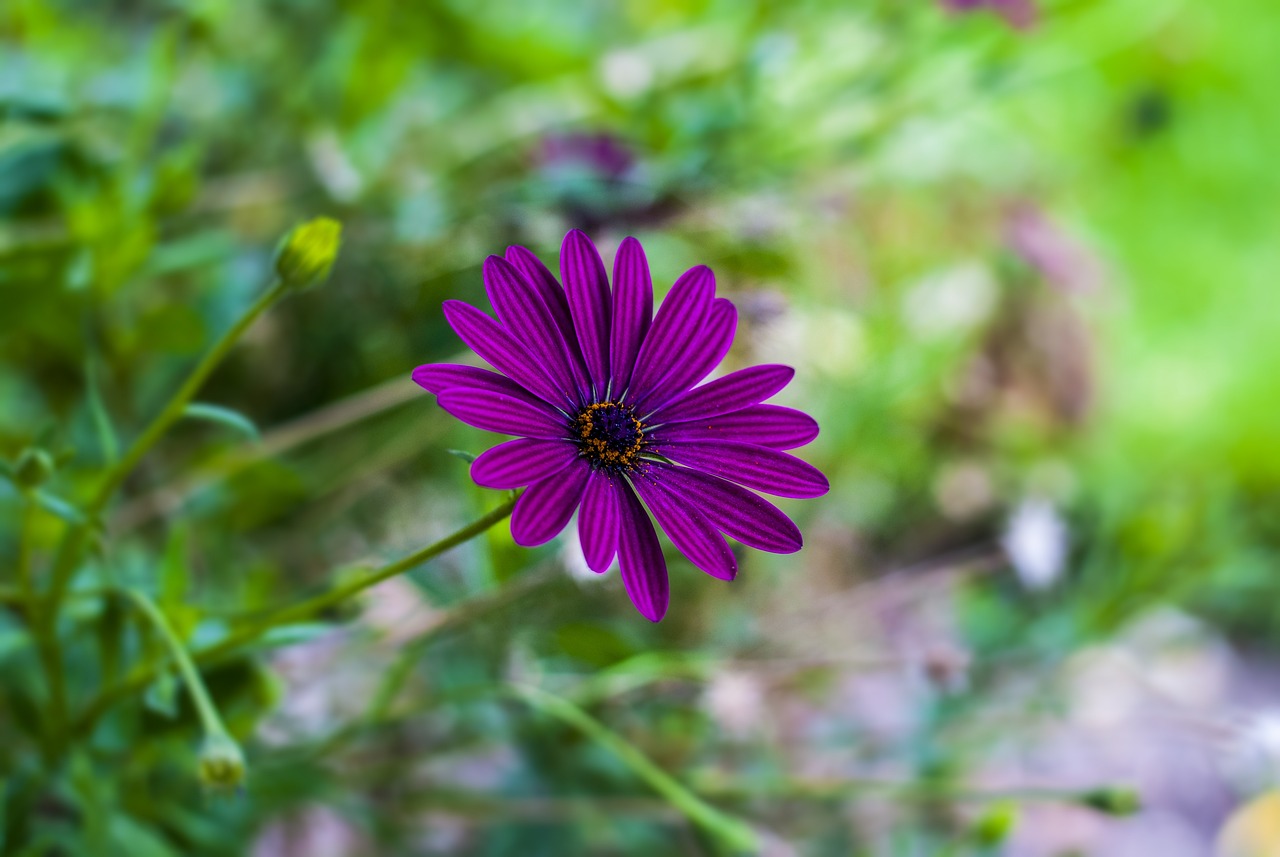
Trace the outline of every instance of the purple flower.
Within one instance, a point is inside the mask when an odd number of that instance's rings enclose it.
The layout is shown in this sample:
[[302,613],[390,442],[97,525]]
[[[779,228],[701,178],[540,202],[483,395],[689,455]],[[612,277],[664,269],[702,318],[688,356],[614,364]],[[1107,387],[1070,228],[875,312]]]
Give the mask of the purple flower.
[[817,423],[803,412],[762,403],[789,383],[795,370],[781,365],[754,366],[695,387],[725,358],[734,338],[738,312],[728,300],[715,297],[714,274],[701,265],[680,276],[654,315],[652,282],[645,254],[636,238],[625,238],[616,254],[612,290],[599,252],[583,232],[574,229],[564,239],[560,258],[564,287],[527,248],[509,247],[505,257],[489,256],[483,267],[485,286],[498,320],[461,301],[445,301],[444,315],[462,341],[499,371],[435,363],[416,368],[413,380],[437,397],[441,407],[468,425],[518,437],[484,452],[471,466],[472,477],[479,485],[497,489],[525,488],[512,513],[511,530],[516,543],[533,547],[556,537],[578,509],[578,531],[587,565],[596,572],[608,570],[616,554],[629,598],[646,619],[660,621],[668,608],[669,588],[666,565],[650,515],[691,563],[718,579],[733,580],[738,564],[724,536],[764,551],[791,554],[803,545],[799,530],[785,514],[748,488],[784,497],[809,498],[826,494],[829,482],[816,468],[782,451],[808,444],[818,433]]

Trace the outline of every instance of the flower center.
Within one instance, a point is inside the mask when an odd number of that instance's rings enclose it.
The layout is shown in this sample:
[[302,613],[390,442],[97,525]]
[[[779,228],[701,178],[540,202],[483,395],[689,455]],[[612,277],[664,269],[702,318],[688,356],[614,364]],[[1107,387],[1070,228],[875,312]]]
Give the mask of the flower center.
[[616,402],[599,402],[587,406],[574,417],[572,424],[573,433],[583,456],[587,458],[594,468],[623,471],[631,469],[636,463],[645,445],[642,423],[635,416],[634,407]]

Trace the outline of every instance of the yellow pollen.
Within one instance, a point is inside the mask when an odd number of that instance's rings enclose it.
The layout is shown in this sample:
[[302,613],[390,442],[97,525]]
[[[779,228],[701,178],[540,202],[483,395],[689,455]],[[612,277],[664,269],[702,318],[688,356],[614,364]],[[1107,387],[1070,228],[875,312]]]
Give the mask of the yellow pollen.
[[[589,405],[575,418],[575,428],[579,437],[580,455],[589,458],[593,465],[604,467],[628,469],[634,466],[645,444],[642,424],[633,414],[630,407],[613,402],[600,402]],[[616,424],[610,425],[612,415]]]

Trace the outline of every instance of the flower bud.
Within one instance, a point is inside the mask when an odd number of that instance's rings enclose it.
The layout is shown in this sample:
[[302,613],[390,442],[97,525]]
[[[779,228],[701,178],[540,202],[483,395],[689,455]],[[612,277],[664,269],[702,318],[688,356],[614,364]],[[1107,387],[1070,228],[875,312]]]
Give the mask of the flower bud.
[[234,790],[244,781],[246,766],[242,751],[234,740],[224,733],[207,736],[201,749],[198,761],[199,778],[204,786],[211,791],[225,792]]
[[25,490],[36,490],[51,478],[55,469],[55,463],[51,455],[43,449],[35,448],[27,448],[19,456],[13,467],[12,480],[21,488]]
[[276,271],[281,280],[288,286],[295,289],[302,289],[327,279],[339,251],[341,231],[341,224],[333,219],[320,217],[299,225],[290,232],[281,245],[276,258]]
[[1132,789],[1111,786],[1094,789],[1082,793],[1077,799],[1080,804],[1109,815],[1118,816],[1126,816],[1135,814],[1141,810],[1141,801],[1139,795]]

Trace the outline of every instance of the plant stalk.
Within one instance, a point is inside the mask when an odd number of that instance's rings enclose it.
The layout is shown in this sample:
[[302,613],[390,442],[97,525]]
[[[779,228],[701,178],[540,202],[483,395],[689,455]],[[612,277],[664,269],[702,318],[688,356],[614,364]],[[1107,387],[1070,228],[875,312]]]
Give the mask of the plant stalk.
[[[219,642],[193,652],[192,659],[195,663],[214,661],[258,639],[273,628],[302,621],[348,600],[368,588],[411,569],[481,534],[510,516],[516,501],[512,497],[498,507],[442,539],[404,557],[346,582],[330,590],[276,610],[231,632]],[[139,665],[118,683],[102,691],[89,705],[73,726],[73,734],[82,735],[119,699],[144,689],[156,676],[159,668],[156,663]]]
[[57,618],[68,587],[78,567],[92,529],[115,493],[146,454],[178,419],[204,383],[250,326],[289,290],[284,281],[276,280],[218,340],[202,358],[170,400],[119,460],[110,469],[85,509],[85,523],[71,525],[62,539],[53,564],[48,591],[37,614],[36,639],[43,639],[50,652],[42,658],[50,690],[50,731],[55,737],[55,745],[60,747],[66,730],[67,718],[66,686],[62,673],[63,658],[57,632]]
[[155,627],[165,641],[186,685],[200,719],[206,738],[228,736],[227,731],[190,654],[163,612],[148,595],[136,589],[128,589],[122,591]]

